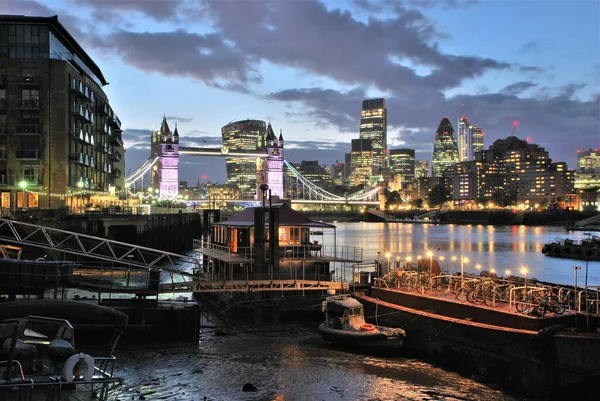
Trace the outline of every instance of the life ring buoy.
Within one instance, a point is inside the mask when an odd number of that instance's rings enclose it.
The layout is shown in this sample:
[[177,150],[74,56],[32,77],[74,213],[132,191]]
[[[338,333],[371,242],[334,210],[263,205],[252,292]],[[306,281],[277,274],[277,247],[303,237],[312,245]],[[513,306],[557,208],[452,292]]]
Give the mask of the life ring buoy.
[[74,380],[79,380],[82,376],[84,381],[88,382],[92,380],[95,368],[94,359],[89,355],[82,353],[78,353],[68,358],[63,367],[61,375],[61,379],[65,382],[70,383]]
[[373,331],[375,330],[375,326],[372,324],[366,323],[361,326],[361,330],[366,331]]

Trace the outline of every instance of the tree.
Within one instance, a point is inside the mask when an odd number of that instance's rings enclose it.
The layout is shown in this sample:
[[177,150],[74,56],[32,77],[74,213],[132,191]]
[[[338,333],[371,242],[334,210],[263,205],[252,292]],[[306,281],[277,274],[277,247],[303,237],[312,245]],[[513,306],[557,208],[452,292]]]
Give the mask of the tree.
[[398,191],[387,191],[386,194],[386,206],[385,204],[386,209],[391,209],[389,208],[393,205],[398,205],[403,203],[402,199]]
[[445,187],[441,185],[436,185],[431,191],[428,195],[428,201],[430,206],[438,206],[448,201],[449,197],[448,191]]
[[423,199],[419,198],[412,202],[413,206],[414,206],[418,209],[422,208],[424,202]]

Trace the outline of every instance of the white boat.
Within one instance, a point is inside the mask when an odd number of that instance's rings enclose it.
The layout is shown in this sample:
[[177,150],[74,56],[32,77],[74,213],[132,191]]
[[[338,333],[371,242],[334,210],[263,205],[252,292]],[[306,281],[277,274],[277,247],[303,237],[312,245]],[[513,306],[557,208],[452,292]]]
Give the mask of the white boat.
[[323,303],[323,311],[325,314],[325,321],[319,325],[318,331],[325,341],[329,342],[336,345],[349,346],[361,348],[376,348],[381,349],[401,347],[406,334],[404,330],[399,328],[392,328],[375,325],[366,322],[364,316],[364,309],[362,304],[354,298],[348,295],[330,296]]

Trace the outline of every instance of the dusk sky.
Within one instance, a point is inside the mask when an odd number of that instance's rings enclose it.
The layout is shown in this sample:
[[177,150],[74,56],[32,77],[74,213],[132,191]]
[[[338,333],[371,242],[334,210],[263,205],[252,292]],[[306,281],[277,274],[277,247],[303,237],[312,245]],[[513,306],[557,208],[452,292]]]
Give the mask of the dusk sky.
[[[512,133],[513,121],[520,121],[514,135],[548,149],[552,161],[565,161],[571,169],[576,168],[576,150],[600,147],[600,1],[499,0],[313,1],[85,0],[0,0],[0,13],[39,16],[56,16],[100,67],[109,83],[104,89],[121,120],[126,151],[126,172],[133,170],[149,157],[150,130],[166,115],[172,130],[177,122],[182,146],[217,146],[221,145],[220,128],[229,122],[249,118],[270,121],[277,133],[281,128],[286,142],[285,158],[289,161],[317,160],[323,165],[330,165],[350,151],[350,140],[358,137],[361,103],[364,98],[386,97],[388,113],[388,146],[414,148],[418,159],[431,159],[435,131],[442,117],[448,116],[456,130],[456,119],[462,114],[485,131],[485,148]],[[225,182],[224,159],[187,156],[180,160],[180,178],[192,185],[204,174],[212,182]]]

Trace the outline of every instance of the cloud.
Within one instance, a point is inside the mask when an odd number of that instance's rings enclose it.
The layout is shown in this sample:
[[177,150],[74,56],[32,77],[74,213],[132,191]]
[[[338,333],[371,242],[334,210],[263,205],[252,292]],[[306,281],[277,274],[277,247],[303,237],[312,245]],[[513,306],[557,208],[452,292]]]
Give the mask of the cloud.
[[152,131],[149,129],[140,129],[128,128],[123,130],[122,137],[124,144],[126,148],[136,148],[141,146],[147,148],[149,145]]
[[534,72],[539,73],[544,72],[544,69],[541,68],[536,66],[520,66],[519,69],[522,72]]
[[177,19],[177,9],[184,4],[183,0],[101,0],[70,0],[73,5],[93,8],[103,13],[108,10],[117,14],[123,11],[136,11],[141,13],[158,21]]
[[241,92],[248,92],[246,85],[261,82],[262,78],[254,67],[256,60],[252,57],[240,55],[235,48],[224,43],[223,38],[216,34],[207,34],[203,35],[191,33],[181,30],[170,32],[145,32],[141,33],[118,30],[96,42],[96,46],[103,48],[119,55],[125,63],[144,71],[157,72],[167,76],[189,77],[203,82],[211,86]]
[[513,95],[517,95],[525,91],[530,88],[537,86],[537,84],[536,83],[528,82],[520,81],[522,82],[517,82],[507,86],[500,90],[501,93],[506,94]]
[[166,116],[167,121],[171,121],[183,123],[187,123],[192,121],[194,119],[190,118],[174,116]]
[[[303,70],[349,84],[373,85],[382,90],[404,91],[408,88],[419,88],[425,86],[436,89],[450,88],[460,84],[463,80],[479,76],[489,70],[504,70],[511,66],[507,63],[487,58],[443,54],[434,40],[448,35],[442,32],[418,10],[406,10],[396,6],[397,15],[385,20],[372,17],[365,23],[354,19],[350,12],[338,9],[328,10],[323,4],[313,1],[260,3],[254,2],[226,2],[208,2],[207,6],[223,36],[234,42],[241,51],[276,64]],[[413,64],[431,67],[432,71],[429,75],[421,76],[405,65],[390,61],[394,59],[409,59]]]

